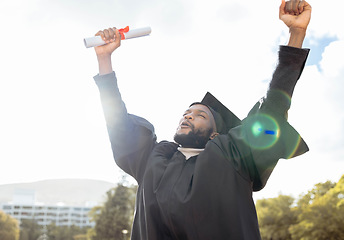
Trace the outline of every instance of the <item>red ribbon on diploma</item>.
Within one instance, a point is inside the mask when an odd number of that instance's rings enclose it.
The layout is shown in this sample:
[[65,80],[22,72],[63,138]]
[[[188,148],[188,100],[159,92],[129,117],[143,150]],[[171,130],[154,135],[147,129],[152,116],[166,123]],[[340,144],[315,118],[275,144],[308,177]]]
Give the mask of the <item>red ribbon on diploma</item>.
[[124,32],[125,33],[127,33],[129,30],[129,26],[124,27],[126,28],[122,28],[118,30],[121,36],[121,40],[124,40],[125,38]]

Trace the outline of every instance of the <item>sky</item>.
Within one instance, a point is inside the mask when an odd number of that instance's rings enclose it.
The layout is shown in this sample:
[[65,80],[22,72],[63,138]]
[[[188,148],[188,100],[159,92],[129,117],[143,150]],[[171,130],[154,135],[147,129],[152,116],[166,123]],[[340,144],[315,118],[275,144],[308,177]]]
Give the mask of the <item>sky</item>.
[[[180,118],[190,103],[200,100],[208,90],[242,119],[256,102],[264,95],[277,62],[278,47],[287,43],[289,30],[278,18],[279,0],[274,0],[262,5],[261,1],[217,0],[210,1],[198,0],[181,1],[133,0],[19,0],[0,2],[1,40],[0,48],[1,74],[0,101],[0,160],[1,166],[0,185],[63,178],[84,178],[116,182],[120,180],[123,173],[115,164],[109,143],[97,88],[92,77],[99,72],[94,49],[84,47],[83,39],[94,35],[99,30],[110,27],[122,28],[128,25],[131,29],[150,26],[152,30],[151,36],[122,41],[121,47],[114,52],[112,59],[121,93],[129,112],[143,117],[153,123],[159,140],[172,140]],[[289,121],[298,131],[309,145],[310,151],[302,156],[288,160],[280,160],[265,188],[254,195],[255,199],[274,197],[284,194],[296,197],[312,189],[316,183],[330,181],[337,182],[344,173],[344,103],[343,99],[344,81],[344,35],[342,7],[344,2],[337,0],[329,1],[309,0],[313,8],[311,21],[303,47],[311,49],[307,64],[295,90],[289,115]]]

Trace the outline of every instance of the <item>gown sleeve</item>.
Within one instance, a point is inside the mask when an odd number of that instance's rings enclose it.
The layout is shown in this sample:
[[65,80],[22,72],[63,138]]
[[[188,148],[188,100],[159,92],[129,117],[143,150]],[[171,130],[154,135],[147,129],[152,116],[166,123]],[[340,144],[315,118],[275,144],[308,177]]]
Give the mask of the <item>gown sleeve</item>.
[[246,163],[249,174],[253,183],[253,190],[258,191],[264,187],[273,170],[279,159],[283,158],[288,159],[301,155],[309,150],[307,145],[296,130],[287,122],[287,112],[290,107],[292,94],[295,86],[303,70],[309,51],[308,49],[300,49],[281,45],[279,53],[279,59],[278,64],[271,80],[269,89],[266,96],[256,103],[247,116],[243,121],[241,128],[241,135],[245,140],[245,144],[249,146],[251,150],[250,162]]
[[121,97],[117,84],[117,79],[114,72],[106,75],[97,75],[94,78],[99,90],[101,102],[105,118],[108,133],[114,158],[118,166],[127,173],[135,178],[138,183],[140,183],[142,179],[146,166],[148,157],[156,143],[156,137],[153,125],[143,118],[127,113],[126,107]]

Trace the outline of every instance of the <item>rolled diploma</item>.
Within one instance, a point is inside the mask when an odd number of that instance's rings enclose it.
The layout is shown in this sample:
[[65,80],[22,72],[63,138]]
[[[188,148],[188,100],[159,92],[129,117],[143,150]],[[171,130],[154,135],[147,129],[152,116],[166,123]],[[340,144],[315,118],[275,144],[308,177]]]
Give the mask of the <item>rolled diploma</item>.
[[[146,27],[142,28],[134,29],[127,31],[129,32],[123,33],[126,39],[127,39],[139,37],[149,35],[151,32],[151,28],[149,27]],[[92,36],[94,37],[84,38],[84,43],[87,48],[99,46],[107,44],[102,39],[100,36]]]

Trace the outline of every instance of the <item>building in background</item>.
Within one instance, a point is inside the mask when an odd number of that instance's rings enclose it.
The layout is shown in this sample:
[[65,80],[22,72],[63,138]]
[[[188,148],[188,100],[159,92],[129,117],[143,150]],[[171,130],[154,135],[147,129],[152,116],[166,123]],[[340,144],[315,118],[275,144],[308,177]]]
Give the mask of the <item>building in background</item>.
[[37,203],[35,200],[35,192],[32,190],[16,190],[13,196],[13,202],[8,203],[4,203],[0,205],[0,209],[7,214],[17,219],[20,223],[22,219],[36,220],[39,225],[45,226],[53,223],[57,226],[70,226],[74,225],[82,228],[85,227],[94,227],[95,223],[90,221],[88,214],[92,207],[82,206],[65,206],[64,204],[50,205],[46,205],[42,203]]

